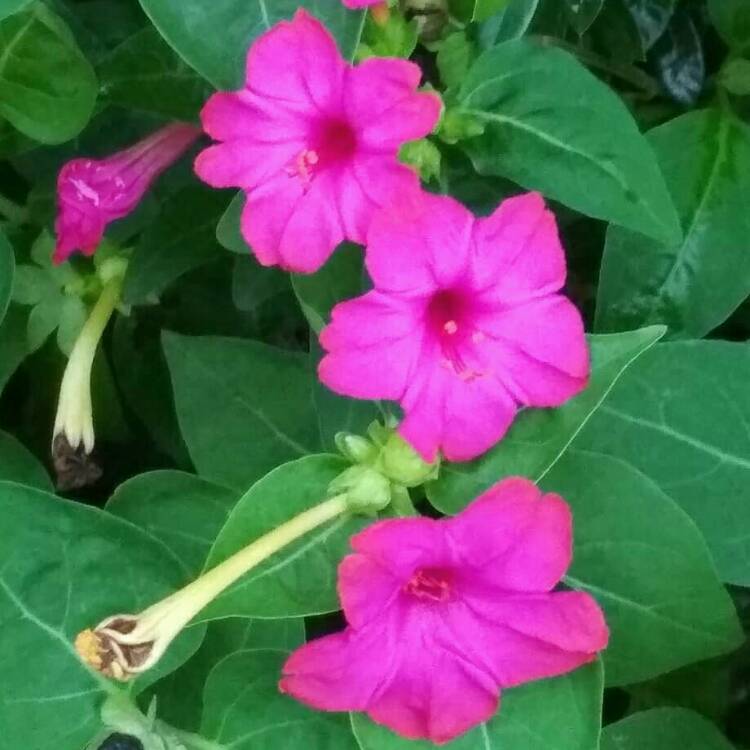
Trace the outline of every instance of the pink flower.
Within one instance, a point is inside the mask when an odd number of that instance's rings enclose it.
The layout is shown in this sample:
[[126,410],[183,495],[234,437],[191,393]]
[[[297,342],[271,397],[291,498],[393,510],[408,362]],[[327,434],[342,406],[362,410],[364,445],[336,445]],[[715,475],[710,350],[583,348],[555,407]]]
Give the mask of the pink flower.
[[248,53],[246,87],[239,92],[214,94],[201,112],[205,131],[222,142],[203,151],[196,161],[196,173],[213,187],[241,187],[248,195],[242,218],[242,233],[263,265],[278,265],[294,271],[313,272],[319,268],[344,238],[363,243],[373,212],[397,192],[418,187],[417,175],[397,161],[396,153],[403,142],[427,135],[440,117],[440,98],[415,92],[421,76],[418,66],[400,59],[369,59],[356,67],[347,64],[339,54],[333,38],[319,22],[303,10],[298,10],[292,22],[281,22],[258,39]]
[[347,8],[354,9],[362,8],[377,5],[382,5],[387,4],[382,0],[342,0],[343,3]]
[[57,241],[53,259],[58,264],[68,259],[74,251],[79,250],[87,255],[92,255],[101,241],[108,223],[131,214],[155,179],[184,153],[201,134],[200,130],[188,124],[173,124],[163,128],[131,147],[102,160],[76,159],[65,164],[59,174],[57,183],[58,213],[55,226]]
[[374,720],[409,738],[446,742],[495,714],[501,689],[565,673],[594,660],[608,642],[608,630],[596,601],[584,592],[552,592],[571,562],[571,515],[567,504],[558,495],[542,495],[531,481],[513,477],[494,486],[454,518],[437,521],[421,517],[378,522],[351,539],[355,554],[345,557],[339,568],[339,594],[348,624],[345,631],[310,642],[293,653],[284,666],[280,689],[314,708],[331,711],[365,711]]
[[520,406],[558,406],[585,387],[589,371],[589,359],[580,314],[566,298],[557,293],[565,283],[566,265],[554,218],[538,194],[531,193],[505,200],[489,218],[477,219],[453,199],[425,194],[402,199],[394,209],[380,214],[369,231],[366,262],[375,290],[334,307],[331,324],[321,333],[321,342],[327,353],[318,368],[321,380],[338,393],[365,399],[399,400],[406,415],[398,431],[426,460],[433,461],[439,448],[450,461],[468,460],[482,454],[505,434]]

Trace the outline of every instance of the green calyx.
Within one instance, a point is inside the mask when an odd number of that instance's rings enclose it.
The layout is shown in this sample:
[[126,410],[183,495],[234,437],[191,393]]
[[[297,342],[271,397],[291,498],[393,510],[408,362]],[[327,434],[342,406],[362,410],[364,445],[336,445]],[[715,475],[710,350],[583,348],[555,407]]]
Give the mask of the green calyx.
[[419,486],[436,478],[439,471],[439,461],[428,463],[395,431],[396,423],[383,424],[375,422],[368,427],[368,437],[347,433],[339,433],[336,437],[336,444],[343,455],[354,464],[335,479],[328,488],[333,495],[345,493],[352,512],[373,515],[389,506],[399,515],[411,515],[413,511],[408,489]]

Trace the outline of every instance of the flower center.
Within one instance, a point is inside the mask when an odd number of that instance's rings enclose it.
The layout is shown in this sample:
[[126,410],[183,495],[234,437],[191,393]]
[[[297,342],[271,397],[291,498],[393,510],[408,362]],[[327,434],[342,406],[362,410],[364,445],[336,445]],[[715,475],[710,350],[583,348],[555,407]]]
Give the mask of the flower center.
[[428,323],[440,346],[443,356],[443,364],[462,379],[468,381],[483,375],[482,371],[471,368],[466,361],[473,352],[474,346],[480,344],[484,339],[484,335],[475,325],[471,299],[464,293],[452,290],[442,290],[434,295],[428,304],[427,313]]
[[441,602],[449,600],[452,595],[453,574],[451,570],[440,568],[422,568],[415,572],[404,588],[406,592],[418,598]]
[[318,121],[311,128],[308,140],[309,146],[301,151],[286,168],[287,174],[300,179],[304,190],[309,189],[316,172],[351,158],[357,149],[356,133],[349,123],[342,119],[331,118]]

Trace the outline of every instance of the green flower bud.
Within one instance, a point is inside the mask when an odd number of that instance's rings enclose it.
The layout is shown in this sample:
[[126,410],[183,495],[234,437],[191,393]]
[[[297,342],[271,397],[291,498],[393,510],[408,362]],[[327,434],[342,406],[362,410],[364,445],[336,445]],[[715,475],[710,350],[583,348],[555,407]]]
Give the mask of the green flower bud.
[[342,455],[353,463],[360,464],[373,462],[377,457],[379,450],[372,442],[361,436],[355,434],[344,432],[340,432],[335,435],[334,441],[339,451]]
[[377,470],[367,466],[357,465],[346,470],[329,484],[329,493],[333,495],[345,494],[349,509],[353,512],[368,515],[375,515],[389,505],[391,501],[391,486],[389,480]]
[[428,182],[439,177],[441,168],[441,154],[438,148],[430,141],[426,139],[422,139],[417,141],[407,143],[402,146],[399,152],[399,160],[403,163],[407,164],[415,168],[423,181]]
[[379,464],[381,470],[385,476],[392,481],[405,487],[415,487],[425,482],[436,478],[439,470],[439,461],[428,463],[399,435],[393,431],[381,453]]
[[479,119],[472,115],[467,114],[457,109],[448,108],[445,112],[438,126],[437,134],[444,142],[452,144],[462,140],[481,135],[484,131],[484,125]]

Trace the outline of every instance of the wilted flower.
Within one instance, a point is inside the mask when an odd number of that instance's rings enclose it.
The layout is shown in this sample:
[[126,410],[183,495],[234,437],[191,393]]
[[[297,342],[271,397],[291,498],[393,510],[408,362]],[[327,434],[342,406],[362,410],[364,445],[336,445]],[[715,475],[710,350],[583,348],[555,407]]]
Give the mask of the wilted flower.
[[278,265],[298,272],[313,272],[319,268],[344,238],[363,243],[373,213],[399,191],[418,188],[416,173],[397,161],[398,148],[405,142],[426,136],[437,122],[441,105],[437,95],[415,93],[421,76],[419,67],[404,60],[372,58],[355,67],[345,63],[328,31],[304,10],[298,10],[292,21],[279,23],[255,42],[248,53],[246,87],[238,92],[214,94],[205,106],[201,116],[206,133],[222,142],[203,151],[196,160],[196,173],[213,187],[240,187],[248,194],[241,222],[242,234],[263,265]]
[[54,256],[54,263],[64,262],[76,250],[91,256],[100,243],[108,224],[129,214],[135,209],[154,180],[167,168],[178,159],[201,134],[200,130],[188,124],[177,123],[166,126],[133,146],[101,160],[82,158],[67,162],[60,171],[57,184],[58,213],[55,225],[57,240]]
[[505,200],[489,218],[479,219],[451,198],[425,194],[406,196],[394,208],[376,217],[368,236],[366,262],[375,290],[334,307],[331,324],[321,333],[321,344],[327,352],[318,369],[322,381],[335,391],[348,396],[399,401],[406,415],[398,431],[428,461],[433,461],[439,448],[448,460],[467,460],[482,454],[505,434],[520,406],[558,406],[585,387],[589,371],[589,358],[580,314],[569,300],[557,293],[565,282],[566,265],[554,218],[538,194],[532,193]]
[[601,611],[592,596],[579,592],[552,592],[571,562],[571,515],[567,504],[557,495],[544,495],[528,480],[513,477],[494,486],[455,518],[437,521],[421,517],[378,522],[351,539],[354,551],[339,566],[339,593],[348,625],[347,630],[312,641],[292,654],[285,666],[279,689],[316,708],[333,711],[361,711],[405,737],[443,743],[488,719],[497,711],[500,690],[533,680],[563,674],[595,659],[608,642],[608,631]]

